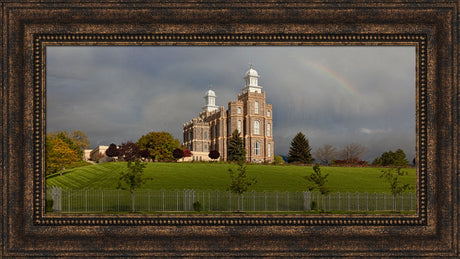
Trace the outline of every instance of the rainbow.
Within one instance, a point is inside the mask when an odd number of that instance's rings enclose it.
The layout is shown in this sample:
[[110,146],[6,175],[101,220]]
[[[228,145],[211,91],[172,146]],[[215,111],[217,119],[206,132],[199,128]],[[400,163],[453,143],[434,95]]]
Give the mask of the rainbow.
[[306,64],[307,66],[324,75],[330,78],[338,83],[337,85],[341,87],[351,94],[357,96],[361,95],[359,91],[343,77],[333,70],[325,66],[318,63],[312,61],[303,57],[297,57],[302,64]]

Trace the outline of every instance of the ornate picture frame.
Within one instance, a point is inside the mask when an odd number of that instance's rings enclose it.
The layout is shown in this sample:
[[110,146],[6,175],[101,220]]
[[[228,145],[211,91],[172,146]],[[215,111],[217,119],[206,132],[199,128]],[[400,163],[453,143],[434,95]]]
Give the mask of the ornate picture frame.
[[[259,256],[403,256],[459,256],[458,221],[459,210],[458,127],[459,110],[458,75],[458,44],[459,1],[433,1],[406,3],[391,1],[320,3],[313,1],[267,1],[214,2],[176,1],[171,3],[134,1],[126,2],[69,1],[36,3],[32,1],[2,1],[2,83],[1,100],[2,114],[1,227],[1,256]],[[410,45],[416,47],[416,63],[417,209],[415,215],[343,214],[325,215],[275,214],[214,215],[198,214],[46,214],[44,206],[44,143],[46,112],[45,78],[46,72],[45,48],[50,45],[192,45],[196,46],[223,45],[260,45],[295,46],[322,45]]]

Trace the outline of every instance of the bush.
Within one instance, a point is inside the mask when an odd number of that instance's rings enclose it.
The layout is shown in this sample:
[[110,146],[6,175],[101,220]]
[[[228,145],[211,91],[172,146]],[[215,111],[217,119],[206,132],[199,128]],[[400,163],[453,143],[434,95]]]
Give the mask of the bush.
[[52,209],[54,202],[52,199],[46,199],[45,204],[45,211],[48,212],[53,212],[54,210]]
[[274,158],[273,164],[275,165],[284,164],[284,161],[282,157],[278,155],[275,155]]
[[211,150],[213,151],[210,151],[208,155],[210,157],[208,158],[214,159],[218,159],[220,157],[220,153],[216,150]]
[[175,150],[174,148],[172,155],[173,153],[173,157],[177,160],[183,157],[184,157],[184,151],[182,149],[178,148],[176,148]]
[[340,166],[369,166],[369,163],[366,161],[361,160],[357,159],[350,159],[346,160],[335,160],[331,161],[331,165]]
[[193,207],[194,211],[199,212],[201,211],[202,207],[201,203],[198,201],[197,201],[193,203]]
[[311,201],[311,207],[310,205],[311,210],[315,211],[318,210],[318,206],[316,201]]

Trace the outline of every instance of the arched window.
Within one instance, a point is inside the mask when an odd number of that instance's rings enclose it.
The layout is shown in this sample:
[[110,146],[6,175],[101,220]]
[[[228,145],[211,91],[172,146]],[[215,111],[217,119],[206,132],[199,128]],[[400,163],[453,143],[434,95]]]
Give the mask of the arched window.
[[256,115],[257,114],[259,113],[259,103],[256,101],[254,105],[254,109]]
[[271,125],[269,122],[267,125],[267,136],[270,136],[271,134]]
[[271,143],[268,143],[267,150],[267,157],[271,157]]
[[253,133],[256,134],[260,134],[260,125],[259,121],[254,121],[254,129]]
[[257,140],[254,144],[254,155],[260,155],[260,142],[257,142]]
[[271,115],[271,111],[269,110],[267,110],[267,117],[270,117]]
[[206,144],[204,144],[204,151],[208,151],[208,145]]
[[242,111],[241,107],[238,107],[237,109],[237,113],[240,114],[242,113]]
[[241,133],[242,125],[242,121],[240,120],[238,120],[237,128],[239,133]]
[[207,139],[207,131],[204,131],[204,139]]

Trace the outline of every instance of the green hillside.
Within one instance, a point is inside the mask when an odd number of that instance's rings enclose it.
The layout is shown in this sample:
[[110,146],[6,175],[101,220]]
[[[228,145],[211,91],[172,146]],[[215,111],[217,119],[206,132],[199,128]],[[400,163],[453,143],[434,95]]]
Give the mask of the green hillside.
[[[230,180],[228,170],[231,166],[236,169],[236,165],[213,163],[148,163],[144,172],[147,177],[153,178],[153,182],[148,180],[143,189],[149,189],[156,190],[160,189],[171,190],[193,189],[198,190],[225,190]],[[119,172],[126,169],[126,162],[118,162],[114,163],[107,163],[81,167],[68,170],[61,176],[57,175],[48,176],[46,182],[47,186],[57,186],[72,189],[115,189],[119,178]],[[313,172],[312,166],[254,165],[247,165],[247,176],[256,177],[258,183],[249,190],[264,191],[305,191],[306,181],[303,177]],[[389,192],[388,183],[378,177],[381,173],[379,168],[335,167],[321,167],[323,173],[329,173],[328,184],[334,192]],[[408,168],[409,175],[401,178],[406,183],[412,183],[415,187],[415,168]]]

